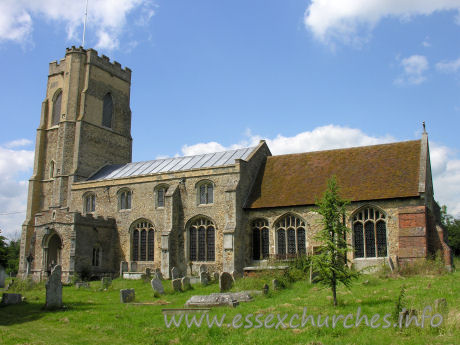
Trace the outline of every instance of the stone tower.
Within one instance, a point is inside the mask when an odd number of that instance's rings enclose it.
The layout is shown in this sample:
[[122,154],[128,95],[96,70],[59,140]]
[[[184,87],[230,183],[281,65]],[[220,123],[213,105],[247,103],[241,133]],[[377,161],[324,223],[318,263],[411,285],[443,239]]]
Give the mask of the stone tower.
[[[63,248],[65,240],[56,228],[48,225],[56,219],[56,212],[77,212],[81,210],[71,205],[70,191],[72,183],[86,179],[106,164],[121,164],[131,162],[132,152],[130,98],[131,69],[123,68],[118,62],[110,62],[108,57],[99,55],[96,50],[72,47],[67,49],[64,60],[50,63],[48,80],[45,99],[42,104],[40,124],[37,131],[34,168],[33,175],[29,181],[27,213],[21,237],[20,274],[46,266],[46,255],[37,253],[40,246],[48,248],[48,243],[36,243],[37,216],[52,212],[52,218],[46,221],[48,232],[53,229],[60,238],[56,240],[59,248]],[[37,257],[41,257],[41,262],[37,262]]]

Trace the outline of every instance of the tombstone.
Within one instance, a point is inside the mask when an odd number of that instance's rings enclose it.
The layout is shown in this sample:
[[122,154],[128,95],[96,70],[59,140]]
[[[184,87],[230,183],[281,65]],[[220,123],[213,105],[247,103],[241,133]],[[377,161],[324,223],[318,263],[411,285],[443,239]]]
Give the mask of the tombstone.
[[4,267],[0,265],[0,288],[4,288],[5,286],[6,273]]
[[233,284],[233,278],[228,272],[224,272],[220,274],[219,283],[219,287],[221,292],[224,292],[230,290]]
[[180,274],[178,269],[175,267],[174,266],[171,270],[171,276],[173,280],[176,279],[180,278]]
[[210,294],[212,295],[192,296],[185,304],[186,307],[206,307],[227,306],[235,307],[240,303],[229,294]]
[[156,271],[154,275],[154,278],[156,278],[160,280],[164,280],[163,276],[161,272],[162,271]]
[[190,289],[191,287],[190,283],[190,279],[187,277],[183,277],[181,280],[182,290],[185,291]]
[[200,272],[200,274],[203,272],[207,272],[207,265],[203,264],[201,264],[199,268]]
[[436,299],[434,302],[434,310],[437,311],[445,311],[447,308],[447,302],[445,298],[439,298],[441,299]]
[[3,293],[2,300],[0,304],[0,305],[5,306],[7,305],[18,304],[22,302],[22,296],[21,294],[7,293]]
[[145,274],[148,279],[152,278],[151,277],[151,270],[150,268],[146,268],[145,270]]
[[45,308],[48,309],[60,308],[62,305],[62,293],[61,270],[61,265],[56,265],[52,270],[50,275],[46,284],[46,303]]
[[121,289],[120,292],[120,302],[122,303],[126,303],[133,302],[135,299],[135,290],[133,289]]
[[122,261],[120,263],[120,277],[123,277],[123,273],[128,271],[128,262]]
[[273,279],[272,282],[272,286],[273,290],[279,290],[281,288],[281,284],[280,283],[277,279]]
[[151,285],[154,291],[160,294],[164,294],[164,288],[160,279],[156,278],[153,278],[151,281]]
[[182,291],[181,286],[181,279],[179,278],[175,279],[173,279],[172,282],[172,287],[174,291],[178,291],[178,292]]
[[77,289],[84,288],[88,288],[90,287],[88,282],[76,282],[75,284],[75,288]]
[[236,281],[238,279],[242,278],[242,276],[239,272],[235,271],[233,271],[232,274],[233,280]]
[[206,272],[201,272],[200,275],[200,281],[202,285],[203,286],[207,286],[209,282],[208,275],[208,273]]
[[214,281],[218,281],[219,279],[219,273],[218,272],[214,272],[213,275],[213,277]]
[[389,256],[388,259],[388,263],[392,273],[393,271],[394,273],[395,268],[392,258]]
[[263,288],[262,290],[264,295],[267,295],[269,291],[269,287],[268,284],[264,284]]
[[137,262],[133,261],[135,262],[131,262],[130,272],[137,272],[138,268]]
[[101,289],[104,290],[109,288],[112,282],[112,279],[109,277],[103,277],[101,280]]

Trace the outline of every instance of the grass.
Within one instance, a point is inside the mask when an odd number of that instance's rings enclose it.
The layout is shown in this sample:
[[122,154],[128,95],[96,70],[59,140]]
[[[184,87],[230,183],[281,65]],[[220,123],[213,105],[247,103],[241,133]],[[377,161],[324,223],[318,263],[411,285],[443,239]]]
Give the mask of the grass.
[[[211,309],[210,315],[222,316],[225,312],[227,321],[239,313],[243,315],[263,313],[266,317],[269,313],[289,314],[288,320],[295,313],[301,315],[305,306],[311,315],[355,315],[358,307],[370,317],[375,314],[393,314],[402,286],[405,286],[404,308],[415,309],[420,313],[426,305],[434,306],[434,301],[439,298],[445,298],[449,307],[443,311],[444,320],[440,327],[374,329],[364,326],[346,329],[339,323],[336,328],[315,328],[311,326],[296,329],[210,328],[166,327],[161,310],[165,308],[182,308],[186,300],[193,295],[218,292],[218,284],[212,284],[206,287],[195,285],[193,289],[182,293],[173,293],[169,281],[163,281],[166,292],[163,296],[155,297],[149,283],[115,279],[108,291],[100,291],[101,282],[91,282],[90,289],[77,289],[71,285],[63,288],[64,309],[56,311],[43,311],[45,300],[44,284],[40,284],[32,288],[22,285],[16,289],[26,297],[26,303],[0,308],[0,344],[223,344],[418,344],[457,344],[460,337],[460,271],[451,274],[396,276],[378,274],[362,276],[349,291],[341,286],[338,291],[339,307],[333,308],[330,291],[304,281],[293,282],[287,289],[272,291],[267,295],[257,296],[253,302],[242,303],[236,308],[223,307]],[[274,276],[263,276],[255,278],[245,278],[238,281],[232,290],[261,289],[264,283],[269,283]],[[121,304],[119,300],[119,289],[134,288],[136,292],[136,302],[147,302],[155,304],[143,305]]]

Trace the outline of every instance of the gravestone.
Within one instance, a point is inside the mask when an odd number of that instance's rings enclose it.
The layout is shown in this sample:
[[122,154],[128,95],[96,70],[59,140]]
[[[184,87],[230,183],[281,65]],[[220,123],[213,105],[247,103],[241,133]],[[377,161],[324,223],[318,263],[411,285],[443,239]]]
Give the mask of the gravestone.
[[148,279],[152,278],[151,277],[151,270],[150,268],[146,268],[145,270],[145,274]]
[[120,277],[123,277],[123,273],[128,271],[128,262],[124,261],[121,261],[120,264]]
[[4,267],[0,265],[0,288],[4,288],[5,287],[5,283],[6,275],[5,269]]
[[101,280],[101,288],[102,290],[107,289],[109,288],[112,282],[112,279],[109,277],[103,277]]
[[190,283],[190,279],[187,277],[183,277],[181,280],[182,290],[185,291],[190,289],[191,287]]
[[228,306],[235,307],[240,303],[229,294],[212,294],[210,295],[192,296],[185,304],[186,307],[209,307],[224,306]]
[[219,279],[219,273],[218,272],[214,272],[213,275],[213,279],[214,281],[218,281]]
[[393,261],[391,257],[389,255],[388,259],[388,263],[392,273],[393,271],[394,273],[394,269],[395,269]]
[[5,306],[7,305],[18,304],[22,302],[22,296],[21,294],[7,293],[3,293],[2,300],[0,305]]
[[281,287],[280,283],[277,279],[273,279],[272,282],[272,286],[273,290],[279,290]]
[[437,311],[443,311],[447,310],[447,302],[445,298],[439,298],[441,299],[436,299],[434,303],[434,310]]
[[228,272],[224,272],[220,274],[219,283],[219,287],[221,292],[225,292],[229,290],[230,290],[233,285],[233,278]]
[[178,291],[178,292],[182,291],[181,286],[181,279],[179,278],[175,279],[173,279],[172,282],[172,287],[174,291]]
[[208,273],[206,272],[201,272],[200,275],[200,281],[203,286],[207,286],[209,281],[208,277]]
[[156,278],[153,278],[151,281],[151,285],[154,291],[160,294],[164,294],[164,288],[160,279]]
[[207,265],[203,264],[201,264],[199,268],[200,270],[200,274],[203,272],[207,272]]
[[121,289],[120,292],[120,302],[122,303],[126,303],[133,302],[135,299],[135,290],[133,289]]
[[50,275],[46,284],[46,303],[45,308],[48,309],[60,308],[62,305],[62,293],[61,270],[61,265],[56,265],[52,270]]
[[235,282],[238,278],[239,279],[243,277],[242,276],[239,272],[235,271],[233,271],[232,274],[232,276]]
[[137,262],[133,261],[135,262],[131,262],[130,272],[136,272],[138,271],[138,267]]
[[180,278],[179,270],[175,267],[174,266],[171,270],[171,279],[174,279],[172,280]]
[[88,288],[90,287],[88,282],[76,282],[75,285],[76,289],[84,288]]
[[160,280],[164,280],[163,276],[161,272],[162,271],[156,271],[154,275],[154,277]]
[[262,293],[266,295],[267,293],[268,295],[269,289],[269,288],[268,284],[264,284],[262,291],[264,292]]

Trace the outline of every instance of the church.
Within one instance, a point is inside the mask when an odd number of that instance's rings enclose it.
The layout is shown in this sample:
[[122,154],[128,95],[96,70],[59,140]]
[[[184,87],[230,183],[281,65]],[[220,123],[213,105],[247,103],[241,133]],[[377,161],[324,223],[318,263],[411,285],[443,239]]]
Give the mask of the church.
[[184,275],[195,275],[204,264],[209,271],[246,273],[273,262],[315,252],[315,235],[320,228],[319,219],[315,204],[326,188],[328,179],[335,174],[343,198],[349,200],[345,222],[351,230],[348,240],[353,249],[348,257],[356,268],[386,264],[402,265],[440,252],[447,267],[452,267],[451,254],[445,231],[440,224],[440,208],[434,199],[427,132],[417,140],[370,146],[273,156],[266,142],[261,140],[257,146],[221,152],[132,163],[132,147],[130,97],[131,70],[91,49],[72,47],[67,49],[64,59],[50,63],[46,95],[41,108],[41,119],[37,132],[33,175],[29,181],[27,214],[22,228],[19,275],[39,281],[47,277],[53,264],[62,264],[62,280],[69,281],[75,273],[87,272],[94,277],[143,272],[147,269],[159,269],[168,279],[174,266]]

